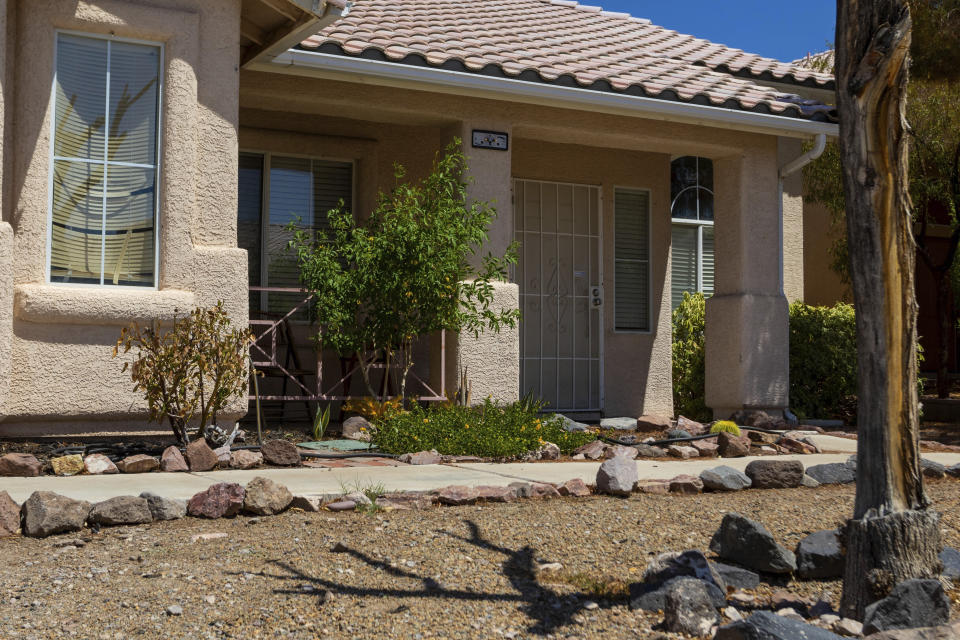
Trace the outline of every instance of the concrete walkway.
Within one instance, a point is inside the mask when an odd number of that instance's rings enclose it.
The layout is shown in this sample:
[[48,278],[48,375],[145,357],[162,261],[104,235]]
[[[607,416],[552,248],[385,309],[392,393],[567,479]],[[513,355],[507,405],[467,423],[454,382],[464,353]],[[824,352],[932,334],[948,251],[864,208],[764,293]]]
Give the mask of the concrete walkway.
[[[147,490],[168,497],[186,499],[217,482],[234,482],[245,484],[255,476],[265,476],[285,485],[296,495],[337,496],[352,489],[382,484],[387,491],[425,491],[451,485],[483,485],[504,486],[516,481],[561,483],[576,477],[593,484],[600,462],[584,462],[534,463],[474,463],[386,467],[362,467],[335,469],[317,469],[313,468],[232,470],[197,473],[160,473],[62,477],[48,476],[29,478],[0,478],[0,490],[6,490],[16,502],[22,502],[35,490],[51,491],[74,498],[94,502],[120,495],[135,495]],[[681,474],[697,475],[706,469],[724,464],[742,470],[750,461],[763,458],[746,457],[729,459],[640,460],[636,462],[640,479],[668,479]],[[818,443],[824,450],[844,448],[842,453],[776,456],[778,460],[798,459],[806,466],[847,460],[854,441],[831,438]],[[960,462],[960,453],[925,453],[924,457],[949,466]]]

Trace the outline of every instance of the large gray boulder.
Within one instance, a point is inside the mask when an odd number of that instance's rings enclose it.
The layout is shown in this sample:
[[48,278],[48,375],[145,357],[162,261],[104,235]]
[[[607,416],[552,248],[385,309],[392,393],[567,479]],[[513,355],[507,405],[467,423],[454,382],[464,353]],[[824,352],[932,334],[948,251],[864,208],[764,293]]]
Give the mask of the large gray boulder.
[[55,534],[81,530],[91,509],[90,502],[76,500],[48,491],[35,491],[24,503],[21,508],[23,519],[23,534],[32,537],[44,537]]
[[605,461],[601,466],[596,477],[596,485],[598,492],[622,496],[629,496],[638,482],[638,474],[636,464],[633,460],[622,457],[616,457]]
[[611,418],[605,418],[601,420],[600,425],[601,429],[610,429],[618,431],[633,431],[638,429],[638,422],[636,418],[624,417],[613,417]]
[[664,583],[676,577],[692,577],[712,584],[722,591],[726,592],[726,584],[720,574],[701,551],[693,550],[688,550],[683,552],[668,552],[660,554],[649,561],[643,576],[643,581],[647,583]]
[[152,522],[153,518],[147,502],[144,498],[133,496],[117,496],[94,504],[88,516],[88,522],[107,526],[144,524]]
[[243,511],[257,515],[273,515],[281,512],[289,506],[293,499],[292,493],[284,486],[268,478],[262,477],[256,477],[246,485],[243,506]]
[[561,414],[554,414],[554,416],[560,418],[562,422],[562,428],[568,432],[583,432],[589,430],[589,425],[575,421],[568,417]]
[[946,466],[940,463],[925,458],[921,458],[921,469],[924,476],[936,479],[943,478],[946,476],[947,470]]
[[756,572],[750,570],[719,562],[712,561],[711,564],[716,572],[718,573],[726,585],[738,589],[754,589],[759,585],[760,577]]
[[341,434],[343,438],[366,442],[370,442],[372,438],[372,434],[374,429],[367,419],[361,416],[352,416],[343,422],[341,429]]
[[820,530],[807,536],[798,543],[796,554],[798,570],[798,575],[805,579],[833,579],[842,577],[844,568],[844,555],[838,530]]
[[950,612],[950,602],[939,580],[929,579],[910,579],[897,584],[888,596],[867,606],[865,613],[863,630],[865,635],[882,631],[897,629],[905,629],[946,624],[949,620]]
[[[635,610],[652,611],[660,611],[665,610],[667,595],[673,584],[678,581],[697,580],[694,578],[681,576],[673,578],[664,583],[637,582],[630,585],[630,608]],[[726,594],[713,584],[705,581],[699,581],[704,585],[714,608],[719,608],[726,605]]]
[[705,489],[716,491],[737,491],[748,488],[752,485],[751,479],[746,475],[738,470],[728,466],[723,465],[703,471],[699,476],[704,485]]
[[787,574],[796,571],[796,558],[792,552],[778,544],[766,528],[761,524],[736,513],[728,513],[724,517],[719,528],[710,542],[710,550],[723,559],[728,560],[762,573]]
[[956,582],[960,579],[960,552],[953,548],[945,547],[940,554],[939,557],[944,567],[942,575]]
[[681,578],[672,582],[667,590],[664,607],[664,628],[669,631],[700,637],[707,635],[713,626],[720,620],[705,582],[692,578]]
[[842,637],[827,630],[781,616],[769,611],[758,611],[746,619],[734,622],[720,627],[712,640],[842,640]]
[[855,467],[849,465],[844,463],[828,463],[824,464],[810,466],[806,470],[806,474],[821,484],[847,484],[854,483],[856,479]]
[[149,509],[153,519],[158,521],[173,520],[183,518],[186,514],[186,501],[177,499],[166,498],[150,492],[143,492],[139,496],[146,500]]
[[804,473],[803,464],[797,460],[756,460],[749,463],[745,470],[746,475],[751,478],[753,488],[763,489],[778,488],[792,488],[800,486]]

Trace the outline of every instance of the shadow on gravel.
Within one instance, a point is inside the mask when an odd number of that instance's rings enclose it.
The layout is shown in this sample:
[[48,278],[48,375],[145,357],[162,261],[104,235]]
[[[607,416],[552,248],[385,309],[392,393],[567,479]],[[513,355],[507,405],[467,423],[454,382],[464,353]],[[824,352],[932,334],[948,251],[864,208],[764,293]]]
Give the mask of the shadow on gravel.
[[[342,552],[394,577],[419,580],[423,586],[418,589],[393,588],[386,582],[375,588],[357,587],[332,580],[310,576],[287,562],[276,560],[271,562],[287,573],[270,576],[279,579],[311,584],[316,591],[304,591],[300,589],[275,589],[274,593],[315,597],[319,595],[322,604],[328,592],[363,597],[430,598],[472,601],[507,602],[524,603],[520,609],[533,620],[526,632],[541,635],[547,635],[572,622],[575,615],[583,610],[586,602],[596,597],[583,592],[570,595],[562,595],[537,581],[534,548],[527,546],[516,550],[496,545],[481,536],[478,526],[473,521],[465,520],[471,535],[466,537],[443,531],[446,535],[504,556],[503,571],[514,589],[515,593],[490,593],[446,588],[435,580],[375,559],[358,550],[345,548]],[[612,606],[616,603],[600,601],[599,606]],[[402,604],[396,611],[408,610]]]

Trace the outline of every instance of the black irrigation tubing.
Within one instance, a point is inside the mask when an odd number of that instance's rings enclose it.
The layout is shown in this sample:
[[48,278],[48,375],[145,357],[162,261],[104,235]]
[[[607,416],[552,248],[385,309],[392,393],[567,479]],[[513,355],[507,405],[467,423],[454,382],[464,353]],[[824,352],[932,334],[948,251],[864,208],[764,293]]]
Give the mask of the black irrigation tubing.
[[[650,446],[658,446],[667,445],[678,442],[688,442],[717,437],[719,433],[708,433],[701,435],[668,439],[656,441],[648,442],[630,443],[611,438],[600,436],[598,439],[607,443],[625,446],[631,446],[635,447],[642,444]],[[757,427],[740,427],[740,431],[754,431],[776,435],[783,435],[783,431],[770,430]]]

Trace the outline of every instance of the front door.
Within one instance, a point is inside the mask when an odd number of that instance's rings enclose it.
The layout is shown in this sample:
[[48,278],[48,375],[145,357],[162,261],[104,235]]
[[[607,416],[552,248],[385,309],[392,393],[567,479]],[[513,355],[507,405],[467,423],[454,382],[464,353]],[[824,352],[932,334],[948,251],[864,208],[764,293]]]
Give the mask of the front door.
[[516,179],[514,184],[515,238],[520,244],[520,254],[515,277],[519,287],[522,314],[520,338],[521,360],[521,392],[545,400],[552,411],[596,413],[602,410],[602,350],[601,197],[600,188],[595,186]]

